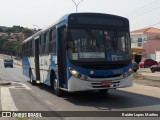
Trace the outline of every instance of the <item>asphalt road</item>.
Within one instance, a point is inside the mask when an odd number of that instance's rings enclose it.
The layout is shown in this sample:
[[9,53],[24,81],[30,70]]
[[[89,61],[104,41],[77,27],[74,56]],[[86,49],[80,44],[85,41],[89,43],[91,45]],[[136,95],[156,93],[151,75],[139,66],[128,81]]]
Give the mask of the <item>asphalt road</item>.
[[[21,66],[14,65],[14,68],[3,68],[3,61],[0,60],[0,79],[6,80],[11,82],[11,85],[4,86],[0,86],[0,101],[1,99],[0,110],[3,111],[53,111],[53,115],[60,117],[54,118],[40,118],[42,119],[57,119],[74,120],[75,117],[61,117],[54,111],[110,111],[160,111],[160,88],[141,84],[137,83],[134,84],[133,87],[117,89],[118,90],[110,90],[107,94],[101,95],[97,92],[82,92],[66,94],[62,97],[58,97],[54,94],[52,89],[46,85],[42,85],[32,86],[29,81],[29,79],[22,74],[22,70]],[[106,120],[106,117],[84,117],[83,116],[83,120]],[[126,120],[129,119],[120,117],[118,119]],[[150,120],[152,118],[139,118],[147,120],[146,119]],[[77,117],[75,118],[81,120],[81,117]],[[110,119],[117,119],[116,117],[109,118]],[[136,120],[135,116],[134,118],[129,118]],[[35,118],[30,118],[30,120],[35,119]],[[153,118],[158,120],[160,118]],[[1,120],[5,118],[0,118]]]

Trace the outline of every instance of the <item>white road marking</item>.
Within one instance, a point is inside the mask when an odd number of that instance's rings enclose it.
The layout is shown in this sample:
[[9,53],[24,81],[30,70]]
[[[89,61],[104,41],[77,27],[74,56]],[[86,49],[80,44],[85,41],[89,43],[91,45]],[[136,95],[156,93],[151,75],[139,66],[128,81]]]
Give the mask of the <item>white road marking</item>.
[[[30,90],[31,88],[25,84],[18,82],[11,82],[13,83],[20,84],[24,87],[26,87],[24,88]],[[12,73],[9,74],[12,75],[16,80],[20,81],[20,80],[17,76]],[[16,88],[17,89],[25,89],[23,88]],[[9,88],[15,88],[14,86],[12,87]]]
[[5,87],[1,87],[1,101],[2,111],[18,111],[18,109],[17,109],[15,104],[12,98],[9,88]]
[[[31,90],[31,88],[25,84],[23,83],[17,82],[13,82],[11,80],[11,83],[14,85],[12,86],[11,86],[8,88],[15,89],[24,89]],[[15,85],[13,84],[18,84],[22,86],[15,86],[17,85],[13,86]]]

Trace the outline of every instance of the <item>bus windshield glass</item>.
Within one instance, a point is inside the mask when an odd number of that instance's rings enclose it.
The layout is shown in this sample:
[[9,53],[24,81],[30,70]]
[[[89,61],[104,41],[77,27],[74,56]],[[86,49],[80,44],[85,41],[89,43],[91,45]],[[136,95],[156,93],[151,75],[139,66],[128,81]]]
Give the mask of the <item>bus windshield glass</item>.
[[93,62],[120,61],[129,60],[130,58],[130,49],[129,34],[128,32],[116,31],[107,30],[89,29],[70,29],[69,31],[68,40],[68,44],[67,42],[68,48],[68,53],[70,60],[86,62]]

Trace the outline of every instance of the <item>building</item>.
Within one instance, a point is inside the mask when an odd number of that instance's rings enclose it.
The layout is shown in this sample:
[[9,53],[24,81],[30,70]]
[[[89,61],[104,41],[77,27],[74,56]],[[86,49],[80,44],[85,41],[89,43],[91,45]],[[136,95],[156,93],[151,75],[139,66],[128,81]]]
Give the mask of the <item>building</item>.
[[151,27],[143,29],[132,31],[131,32],[131,45],[132,49],[139,49],[140,52],[138,52],[134,54],[141,55],[142,60],[147,58],[159,61],[160,61],[160,60],[158,60],[156,54],[157,56],[157,50],[159,53],[160,47],[160,29]]
[[0,32],[0,38],[4,38],[8,37],[8,33]]
[[18,40],[24,40],[25,39],[25,35],[21,32],[19,33],[10,33],[10,37],[11,37]]

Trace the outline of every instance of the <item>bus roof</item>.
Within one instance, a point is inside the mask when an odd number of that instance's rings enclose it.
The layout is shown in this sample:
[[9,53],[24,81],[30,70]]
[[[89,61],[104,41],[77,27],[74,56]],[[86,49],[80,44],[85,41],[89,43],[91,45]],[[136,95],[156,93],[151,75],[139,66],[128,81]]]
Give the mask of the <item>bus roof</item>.
[[43,33],[49,29],[53,28],[54,26],[59,27],[65,24],[68,24],[68,19],[70,15],[91,15],[102,16],[106,16],[106,15],[114,17],[120,17],[118,18],[129,20],[127,18],[115,15],[102,13],[89,13],[85,12],[87,13],[70,13],[63,16],[58,20],[49,26],[44,28],[33,35],[28,38],[24,40],[22,44],[30,40],[35,38],[35,37],[39,36],[39,34]]

